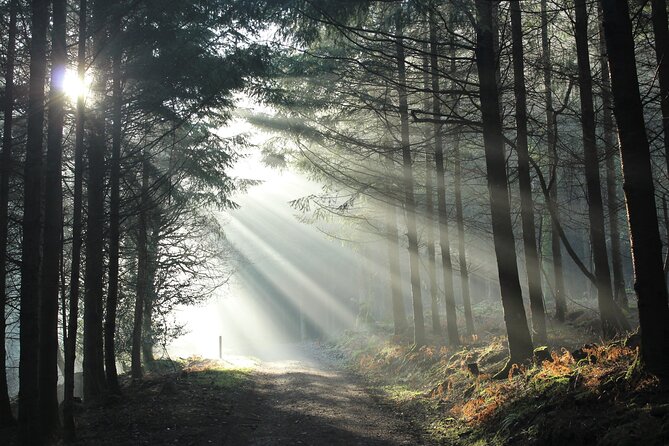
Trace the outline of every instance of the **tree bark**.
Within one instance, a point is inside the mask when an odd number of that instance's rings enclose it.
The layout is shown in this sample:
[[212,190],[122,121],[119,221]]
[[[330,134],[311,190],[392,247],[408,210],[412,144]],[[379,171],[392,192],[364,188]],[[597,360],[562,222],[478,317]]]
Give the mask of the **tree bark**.
[[[395,200],[389,186],[386,187],[387,202],[385,208],[385,225],[387,252],[389,266],[389,280],[391,287],[391,294],[394,329],[394,335],[399,336],[405,334],[408,328],[406,311],[403,298],[402,291],[400,261],[400,250],[398,236],[396,209],[394,204]],[[394,164],[389,154],[387,162],[392,175]]]
[[5,427],[14,424],[14,419],[11,411],[6,372],[6,322],[7,295],[6,284],[7,274],[6,263],[8,243],[8,225],[9,181],[13,171],[12,158],[12,134],[14,103],[14,82],[18,5],[18,0],[11,0],[9,7],[9,20],[5,76],[5,94],[3,108],[3,127],[2,148],[0,154],[0,308],[0,358],[3,362],[0,372],[0,427]]
[[[77,98],[75,125],[73,204],[72,243],[70,281],[70,295],[68,325],[68,335],[65,349],[63,416],[64,438],[68,441],[74,440],[76,434],[75,429],[73,408],[74,388],[74,373],[78,327],[82,232],[83,178],[84,129],[85,109],[85,98],[81,96]],[[83,80],[86,72],[86,55],[87,11],[87,0],[79,0],[79,16],[77,68],[79,80]]]
[[[555,203],[555,217],[557,218],[559,213],[557,208],[558,196],[556,175],[558,166],[556,119],[552,103],[552,70],[550,44],[548,33],[547,0],[541,0],[541,28],[542,50],[542,65],[546,111],[547,144],[550,158],[550,167],[554,177],[550,180],[549,193],[550,202]],[[551,218],[551,247],[555,295],[555,316],[558,321],[564,322],[567,311],[560,239],[559,230],[556,223]]]
[[511,219],[504,151],[504,143],[499,103],[499,93],[496,78],[496,67],[493,37],[492,3],[486,0],[476,0],[478,14],[476,60],[479,77],[483,132],[494,244],[497,263],[504,316],[508,337],[510,357],[509,364],[495,376],[504,377],[512,364],[527,361],[532,355],[532,342],[523,303],[518,271],[514,237]]
[[149,167],[148,153],[145,149],[142,155],[142,172],[139,217],[138,226],[137,251],[138,255],[137,270],[136,299],[135,303],[132,340],[131,365],[131,375],[133,379],[141,379],[143,375],[141,362],[142,342],[143,315],[145,306],[144,302],[147,296],[148,290],[148,243],[147,232],[148,220],[147,216],[149,203],[148,191]]
[[114,17],[113,33],[117,38],[114,44],[112,66],[112,99],[113,103],[112,148],[110,167],[110,210],[109,233],[108,293],[107,297],[104,340],[105,344],[105,368],[107,384],[111,393],[121,394],[116,368],[115,339],[116,319],[118,300],[120,228],[120,164],[122,133],[122,111],[121,62],[122,50],[119,45],[118,39],[121,31],[120,17]]
[[[609,223],[611,243],[611,262],[613,277],[613,284],[614,300],[624,308],[628,308],[628,302],[625,287],[621,249],[621,236],[619,226],[617,175],[615,164],[618,159],[616,152],[616,144],[614,138],[614,126],[612,112],[612,102],[610,84],[610,77],[606,53],[606,45],[603,28],[600,23],[599,30],[600,58],[602,109],[603,117],[602,121],[606,160],[605,165],[606,171],[607,204],[609,215]],[[601,16],[601,8],[598,3],[598,10]]]
[[147,288],[144,303],[142,341],[142,352],[144,364],[150,368],[155,360],[153,352],[155,341],[153,330],[153,317],[154,303],[157,297],[156,282],[156,277],[158,265],[158,257],[159,229],[160,225],[157,221],[160,217],[157,213],[154,207],[148,220],[154,227],[148,232],[152,235],[147,238],[148,242],[147,257],[148,255],[148,275],[146,283]]
[[663,138],[665,153],[665,159],[667,170],[669,176],[669,59],[669,35],[666,0],[651,0],[652,14],[652,20],[655,45],[656,58],[658,66],[658,76],[660,91],[660,100],[662,115]]
[[[471,301],[469,278],[469,274],[466,251],[466,236],[464,228],[464,216],[462,198],[462,162],[460,148],[460,144],[461,132],[459,126],[454,126],[453,131],[453,154],[454,196],[456,216],[456,224],[458,236],[458,260],[460,276],[461,295],[463,303],[467,335],[473,338],[475,334]],[[451,45],[451,65],[450,69],[452,77],[456,75],[456,50],[455,45]],[[456,99],[453,103],[453,113],[456,114],[458,106]]]
[[420,275],[420,267],[416,219],[416,209],[414,193],[414,183],[410,142],[409,135],[409,118],[406,85],[406,73],[404,47],[402,39],[402,22],[401,12],[397,14],[397,35],[395,43],[397,60],[398,78],[397,88],[399,97],[399,108],[401,127],[401,148],[403,163],[403,179],[404,199],[410,260],[410,269],[414,322],[414,344],[419,347],[425,345],[425,333],[423,307],[421,292]]
[[88,183],[88,213],[86,237],[86,265],[84,281],[84,356],[83,360],[84,396],[86,400],[98,398],[106,389],[106,381],[104,369],[103,336],[103,284],[104,274],[103,261],[104,239],[104,219],[105,157],[106,145],[104,108],[106,84],[105,64],[107,39],[106,35],[107,5],[104,0],[94,0],[93,5],[93,51],[96,56],[97,71],[93,89],[96,104],[89,112],[90,141],[88,147],[89,174]]
[[67,63],[66,40],[66,0],[53,0],[52,45],[52,63],[48,115],[44,223],[43,258],[41,274],[40,317],[40,356],[39,360],[40,404],[43,437],[45,442],[50,442],[60,426],[57,395],[58,375],[57,357],[59,348],[58,341],[58,312],[60,260],[62,249],[62,160],[62,146],[65,96],[62,87]]
[[19,407],[19,434],[21,444],[30,445],[40,444],[41,423],[39,403],[39,375],[38,371],[39,353],[39,288],[41,256],[41,200],[42,178],[43,136],[45,93],[47,30],[49,19],[49,0],[32,0],[31,5],[32,23],[31,27],[29,91],[27,121],[27,136],[24,175],[24,212],[22,225],[23,233],[21,265],[20,320]]
[[453,150],[454,164],[454,193],[456,213],[456,222],[458,234],[458,247],[460,279],[466,326],[467,333],[470,337],[475,335],[475,331],[471,303],[469,280],[469,275],[466,252],[463,206],[462,199],[462,168],[460,154],[460,137],[459,132],[455,132]]
[[[426,164],[425,190],[426,196],[426,237],[428,264],[427,263],[430,290],[432,325],[433,331],[436,335],[441,336],[442,330],[439,312],[438,292],[437,281],[435,240],[434,235],[433,171],[434,167],[433,154],[426,148],[425,158]],[[423,62],[424,88],[428,93],[431,85],[430,78],[430,67],[427,54],[429,49],[426,42],[423,46],[424,53]],[[436,140],[436,135],[432,130],[434,126],[428,126],[426,133],[426,141]],[[430,94],[425,94],[424,106],[425,110],[429,110],[430,106]]]
[[596,139],[595,119],[588,45],[587,10],[585,0],[575,0],[575,33],[577,52],[578,72],[583,140],[586,188],[588,201],[589,233],[594,264],[594,272],[596,280],[597,296],[603,335],[608,338],[612,338],[624,329],[624,317],[615,303],[613,297],[605,234],[604,216]]
[[[436,168],[437,204],[438,214],[440,250],[441,254],[444,291],[444,300],[446,312],[446,326],[449,344],[454,346],[460,343],[453,285],[453,274],[450,247],[448,220],[446,205],[446,197],[443,138],[441,123],[435,123],[433,132],[434,136],[434,156]],[[438,46],[435,19],[432,12],[430,18],[430,46],[432,93],[432,111],[434,116],[440,116],[441,112],[439,93],[440,89],[438,59]]]
[[[667,199],[666,194],[663,194],[662,199],[662,206],[663,212],[665,233],[669,235],[669,211],[667,203]],[[669,281],[669,248],[665,254],[664,265],[664,269],[665,281]]]
[[517,130],[516,147],[518,158],[518,171],[521,205],[521,215],[524,253],[527,275],[532,322],[533,338],[535,344],[545,344],[547,340],[545,311],[543,297],[539,259],[536,240],[536,233],[532,192],[528,146],[527,113],[524,59],[521,12],[519,0],[515,0],[510,3],[514,80],[514,90],[516,102],[516,124]]
[[637,74],[631,23],[627,0],[601,0],[605,35],[611,78],[614,112],[617,121],[623,177],[635,281],[634,287],[638,298],[642,360],[647,370],[658,375],[669,376],[669,326],[666,322],[669,318],[669,307],[667,301],[667,287],[664,280],[662,264],[662,245],[659,230],[648,138],[646,132]]

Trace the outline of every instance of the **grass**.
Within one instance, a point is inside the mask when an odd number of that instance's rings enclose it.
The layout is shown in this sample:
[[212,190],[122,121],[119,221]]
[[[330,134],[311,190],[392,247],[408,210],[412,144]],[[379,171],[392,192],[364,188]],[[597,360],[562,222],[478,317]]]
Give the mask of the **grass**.
[[192,384],[209,386],[221,390],[229,390],[237,388],[249,382],[252,369],[247,367],[235,367],[217,360],[204,359],[200,357],[192,357],[184,360],[182,375]]

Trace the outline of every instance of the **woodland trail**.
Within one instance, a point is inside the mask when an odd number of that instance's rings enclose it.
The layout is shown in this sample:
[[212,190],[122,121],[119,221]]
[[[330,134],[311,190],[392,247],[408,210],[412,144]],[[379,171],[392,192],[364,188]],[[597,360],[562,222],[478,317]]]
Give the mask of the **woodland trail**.
[[417,428],[405,417],[380,398],[371,394],[360,380],[348,372],[322,349],[312,345],[301,345],[272,350],[271,356],[258,360],[249,368],[222,370],[203,369],[170,376],[159,376],[125,388],[122,399],[87,409],[81,415],[79,445],[171,445],[279,446],[285,445],[338,446],[379,446],[424,445]]
[[[231,433],[224,445],[348,445],[417,445],[424,444],[410,423],[376,397],[372,396],[356,378],[345,371],[319,349],[303,345],[297,351],[300,357],[296,360],[264,360],[253,374],[249,397],[241,403],[235,416],[239,429]],[[283,356],[294,356],[294,352]]]

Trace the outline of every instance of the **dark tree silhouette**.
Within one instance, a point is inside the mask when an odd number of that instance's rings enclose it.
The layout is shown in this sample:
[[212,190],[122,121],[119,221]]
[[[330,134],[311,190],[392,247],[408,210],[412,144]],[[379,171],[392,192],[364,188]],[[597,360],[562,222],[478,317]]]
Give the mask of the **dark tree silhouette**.
[[65,95],[63,91],[63,84],[67,63],[66,40],[66,0],[53,0],[51,77],[48,113],[47,146],[45,177],[45,190],[43,257],[41,269],[40,318],[39,394],[40,414],[43,438],[47,441],[54,437],[60,425],[58,410],[57,386],[58,382],[57,355],[58,351],[58,306],[60,283],[59,277],[62,246],[63,197],[62,188],[62,163],[64,112]]
[[510,357],[509,362],[496,376],[505,378],[512,364],[523,362],[531,358],[533,349],[522,297],[516,257],[515,244],[510,213],[501,119],[493,32],[493,18],[492,3],[485,0],[476,0],[476,6],[478,14],[476,60],[479,75],[480,95],[488,186],[490,197],[491,213],[494,244],[504,315],[508,338]]
[[537,249],[537,241],[534,214],[534,202],[532,196],[532,191],[528,145],[527,114],[527,107],[523,42],[523,33],[521,17],[520,1],[511,1],[510,8],[512,35],[514,82],[514,90],[516,102],[516,148],[518,156],[518,173],[520,190],[523,243],[532,321],[533,339],[536,344],[545,344],[547,340],[545,311],[541,281],[540,262]]
[[108,62],[107,64],[108,49],[107,28],[109,16],[109,3],[104,0],[94,0],[92,4],[92,18],[91,27],[94,31],[92,49],[95,59],[94,65],[97,69],[92,91],[95,104],[88,110],[89,136],[87,151],[89,165],[87,191],[86,256],[84,279],[84,330],[83,385],[84,399],[93,400],[100,397],[106,389],[103,348],[103,285],[104,277],[103,268],[104,256],[105,184],[106,172],[105,163],[106,141],[105,116],[105,100]]
[[627,0],[602,0],[603,22],[611,76],[612,93],[614,101],[614,113],[617,122],[627,211],[634,270],[635,289],[638,301],[640,323],[642,360],[649,371],[665,376],[669,375],[669,326],[666,322],[669,318],[669,312],[662,260],[662,243],[660,238],[648,139],[646,132],[635,59],[634,42]]
[[21,266],[20,337],[19,390],[19,422],[21,443],[27,445],[37,445],[41,443],[42,426],[40,417],[41,413],[39,402],[39,338],[39,294],[41,254],[41,237],[42,223],[41,216],[42,162],[46,66],[47,28],[49,20],[49,0],[32,0],[31,5],[31,30],[29,96],[28,101],[26,154],[24,170],[24,195],[22,228],[23,232]]
[[[14,83],[18,4],[18,0],[11,0],[9,7],[9,21],[6,62],[4,79],[5,83],[5,88],[3,114],[3,125],[2,148],[0,154],[0,307],[0,358],[6,362],[6,329],[5,325],[8,300],[6,284],[7,274],[7,256],[9,223],[8,216],[9,190],[10,178],[13,166],[12,147],[12,132],[14,108]],[[6,368],[4,364],[0,369],[0,426],[7,426],[15,423],[11,410],[8,390]]]

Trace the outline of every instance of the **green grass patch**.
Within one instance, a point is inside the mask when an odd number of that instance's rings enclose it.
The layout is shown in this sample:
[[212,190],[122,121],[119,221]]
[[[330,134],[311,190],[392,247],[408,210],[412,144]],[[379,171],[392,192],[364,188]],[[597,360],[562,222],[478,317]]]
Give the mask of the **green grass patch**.
[[381,387],[381,389],[386,396],[392,400],[399,403],[410,401],[420,397],[424,393],[416,389],[411,388],[401,384],[393,384],[391,385],[386,385]]
[[228,390],[236,388],[245,384],[250,380],[251,369],[215,368],[208,369],[192,372],[188,374],[188,380],[192,383],[198,385],[214,387],[221,390]]

